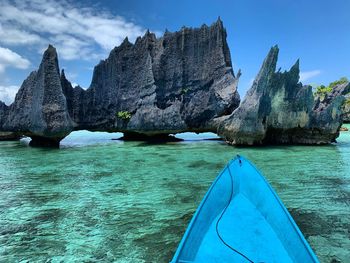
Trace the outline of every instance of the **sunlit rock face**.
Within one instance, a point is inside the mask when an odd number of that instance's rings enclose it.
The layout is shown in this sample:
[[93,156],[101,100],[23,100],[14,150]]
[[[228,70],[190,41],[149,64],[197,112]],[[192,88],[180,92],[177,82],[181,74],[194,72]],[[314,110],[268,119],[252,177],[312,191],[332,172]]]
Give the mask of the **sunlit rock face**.
[[342,110],[343,112],[343,122],[349,123],[350,121],[350,83],[349,82],[345,83],[339,84],[333,87],[332,91],[327,93],[323,96],[322,97],[320,96],[316,98],[316,106],[314,106],[320,110],[318,111],[320,111],[328,107],[330,103],[332,103],[337,97],[341,97],[344,96],[345,100],[343,104]]
[[346,101],[344,105],[343,112],[344,113],[343,116],[343,122],[346,123],[350,123],[350,94],[349,94],[344,97],[346,97]]
[[27,79],[23,83],[17,94],[14,102],[7,110],[6,118],[3,122],[2,129],[6,131],[11,131],[20,133],[32,137],[32,145],[57,146],[60,140],[70,133],[73,129],[73,123],[69,115],[66,100],[62,90],[56,49],[50,45],[45,52],[42,61],[38,70],[31,73]]
[[172,33],[166,31],[163,37],[158,38],[148,31],[133,44],[126,38],[121,45],[112,50],[108,58],[95,67],[90,87],[86,90],[79,87],[73,88],[63,72],[59,73],[56,50],[51,45],[45,52],[39,70],[32,73],[23,83],[13,104],[8,108],[0,109],[2,130],[20,132],[32,138],[32,145],[57,146],[60,140],[72,131],[82,129],[106,131],[123,131],[129,138],[133,135],[154,136],[187,131],[217,131],[212,121],[218,117],[230,114],[238,106],[240,101],[237,89],[238,77],[234,75],[228,46],[226,40],[226,31],[220,19],[209,27],[205,25],[195,29],[183,27],[180,31]]
[[[172,33],[166,31],[163,37],[157,38],[153,33],[147,32],[143,37],[139,37],[133,45],[126,38],[121,45],[112,50],[108,58],[100,63],[95,67],[90,88],[85,91],[78,87],[73,89],[65,76],[61,76],[62,83],[68,102],[70,115],[80,129],[120,131],[148,135],[164,134],[188,131],[216,131],[216,127],[212,126],[212,120],[217,117],[229,114],[238,106],[240,101],[237,89],[238,78],[234,75],[228,46],[226,42],[226,31],[221,21],[219,20],[209,27],[205,25],[195,29],[183,27],[180,31]],[[125,119],[117,114],[122,112],[127,113]]]
[[342,121],[341,117],[342,113],[341,108],[344,98],[340,97],[334,98],[326,105],[322,108],[314,102],[314,99],[311,86],[303,86],[299,81],[299,61],[296,62],[289,71],[284,72],[276,71],[276,67],[279,49],[276,45],[270,51],[265,59],[261,68],[251,88],[244,99],[241,104],[230,116],[221,118],[218,130],[219,135],[225,139],[228,143],[240,145],[269,144],[325,144],[334,141],[338,134]]
[[166,31],[163,37],[158,38],[148,31],[133,44],[126,38],[121,45],[113,49],[107,59],[102,61],[95,67],[90,87],[86,91],[78,86],[73,88],[65,73],[59,71],[56,49],[50,45],[46,50],[38,71],[32,72],[22,85],[12,105],[8,106],[0,102],[0,130],[32,137],[31,146],[41,146],[58,147],[60,140],[74,130],[89,130],[119,132],[124,132],[124,139],[164,139],[168,134],[184,132],[216,132],[230,144],[248,145],[261,144],[323,144],[333,142],[338,135],[343,115],[344,89],[340,87],[322,101],[314,98],[310,86],[303,86],[299,81],[299,60],[287,72],[276,71],[276,67],[279,51],[277,46],[273,47],[266,58],[251,88],[241,104],[237,89],[240,73],[234,74],[228,46],[226,40],[226,31],[220,19],[209,27],[205,25],[199,28],[183,28],[179,31],[173,33]]

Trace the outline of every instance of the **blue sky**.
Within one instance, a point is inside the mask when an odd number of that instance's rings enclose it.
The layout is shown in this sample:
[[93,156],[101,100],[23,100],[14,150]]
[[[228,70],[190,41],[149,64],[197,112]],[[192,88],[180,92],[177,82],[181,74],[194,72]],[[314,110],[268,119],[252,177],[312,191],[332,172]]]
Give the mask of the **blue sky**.
[[127,36],[132,41],[148,28],[159,36],[167,29],[174,32],[184,26],[197,27],[204,23],[211,24],[220,16],[227,30],[230,50],[235,72],[240,68],[243,74],[239,84],[239,93],[243,96],[257,73],[270,47],[276,44],[280,46],[279,65],[283,69],[289,69],[299,57],[302,74],[301,80],[305,84],[326,84],[343,76],[350,77],[350,0],[319,0],[248,0],[214,1],[204,0],[200,1],[180,0],[174,1],[166,0],[88,1],[19,0],[15,1],[0,0],[0,99],[10,104],[18,88],[31,71],[37,69],[43,52],[49,43],[55,45],[59,53],[60,67],[65,69],[67,77],[73,82],[86,88],[90,84],[93,67],[102,59],[106,58],[110,50]]

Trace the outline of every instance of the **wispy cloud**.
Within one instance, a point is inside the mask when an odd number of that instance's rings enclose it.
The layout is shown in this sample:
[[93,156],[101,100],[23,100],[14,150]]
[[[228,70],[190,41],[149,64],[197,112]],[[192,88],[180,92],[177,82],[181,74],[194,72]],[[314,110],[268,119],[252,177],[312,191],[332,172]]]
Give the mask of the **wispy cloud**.
[[29,0],[15,1],[3,0],[1,4],[0,15],[0,43],[8,45],[18,45],[37,44],[39,52],[50,43],[54,44],[57,48],[61,58],[67,60],[95,58],[110,51],[115,46],[121,43],[127,35],[132,42],[138,36],[144,33],[144,28],[129,21],[123,17],[113,15],[106,11],[86,7],[67,0],[56,1],[50,0]]
[[0,41],[1,43],[13,46],[23,45],[39,43],[41,39],[38,35],[30,33],[24,30],[17,29],[12,26],[4,26],[0,23]]
[[321,74],[321,71],[319,70],[314,70],[310,71],[300,72],[300,81],[303,82],[308,80]]
[[10,105],[14,100],[16,94],[19,88],[18,86],[0,86],[0,101],[3,101],[5,104]]
[[0,47],[0,73],[2,73],[5,71],[6,67],[12,67],[20,69],[26,69],[29,67],[30,63],[29,61],[18,54],[7,48]]

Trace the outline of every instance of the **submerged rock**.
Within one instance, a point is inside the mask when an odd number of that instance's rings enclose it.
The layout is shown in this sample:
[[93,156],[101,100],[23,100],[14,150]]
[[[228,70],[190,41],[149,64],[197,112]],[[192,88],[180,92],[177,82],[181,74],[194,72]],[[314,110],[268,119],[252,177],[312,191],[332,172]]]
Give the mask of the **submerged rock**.
[[146,135],[138,133],[128,132],[126,133],[124,133],[123,137],[122,137],[118,140],[133,141],[146,141],[152,143],[157,143],[174,142],[178,142],[183,140],[171,135],[166,134],[152,135]]
[[314,105],[314,99],[311,86],[303,86],[299,81],[299,61],[296,62],[289,71],[281,72],[276,72],[276,67],[279,49],[276,46],[271,49],[264,62],[251,88],[239,107],[228,117],[222,118],[219,122],[218,134],[224,138],[228,143],[240,145],[267,144],[324,144],[332,142],[337,138],[342,121],[341,118],[341,107],[343,100],[341,97],[334,98],[328,105]]
[[24,135],[28,136],[32,138],[31,145],[54,146],[58,146],[60,140],[70,133],[73,129],[73,123],[68,113],[67,102],[62,90],[59,71],[56,49],[50,45],[44,54],[38,71],[33,71],[23,83],[16,96],[14,103],[10,105],[7,111],[7,115],[1,129],[5,131],[19,132]]

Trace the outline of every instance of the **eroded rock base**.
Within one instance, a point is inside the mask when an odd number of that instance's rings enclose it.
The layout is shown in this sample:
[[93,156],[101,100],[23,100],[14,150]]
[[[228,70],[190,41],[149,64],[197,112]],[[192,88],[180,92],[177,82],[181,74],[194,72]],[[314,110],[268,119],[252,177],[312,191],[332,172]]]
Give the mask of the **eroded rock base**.
[[19,140],[21,136],[18,134],[11,132],[0,132],[0,141],[12,141]]
[[305,145],[321,145],[328,144],[331,142],[336,142],[334,137],[339,137],[332,134],[328,134],[322,133],[322,130],[316,129],[312,129],[294,128],[286,130],[280,129],[271,128],[266,131],[266,136],[263,141],[263,144],[285,144],[296,145],[300,144]]
[[30,146],[35,147],[46,147],[55,148],[59,148],[60,142],[63,138],[50,138],[35,136],[31,136],[31,140],[29,144]]

